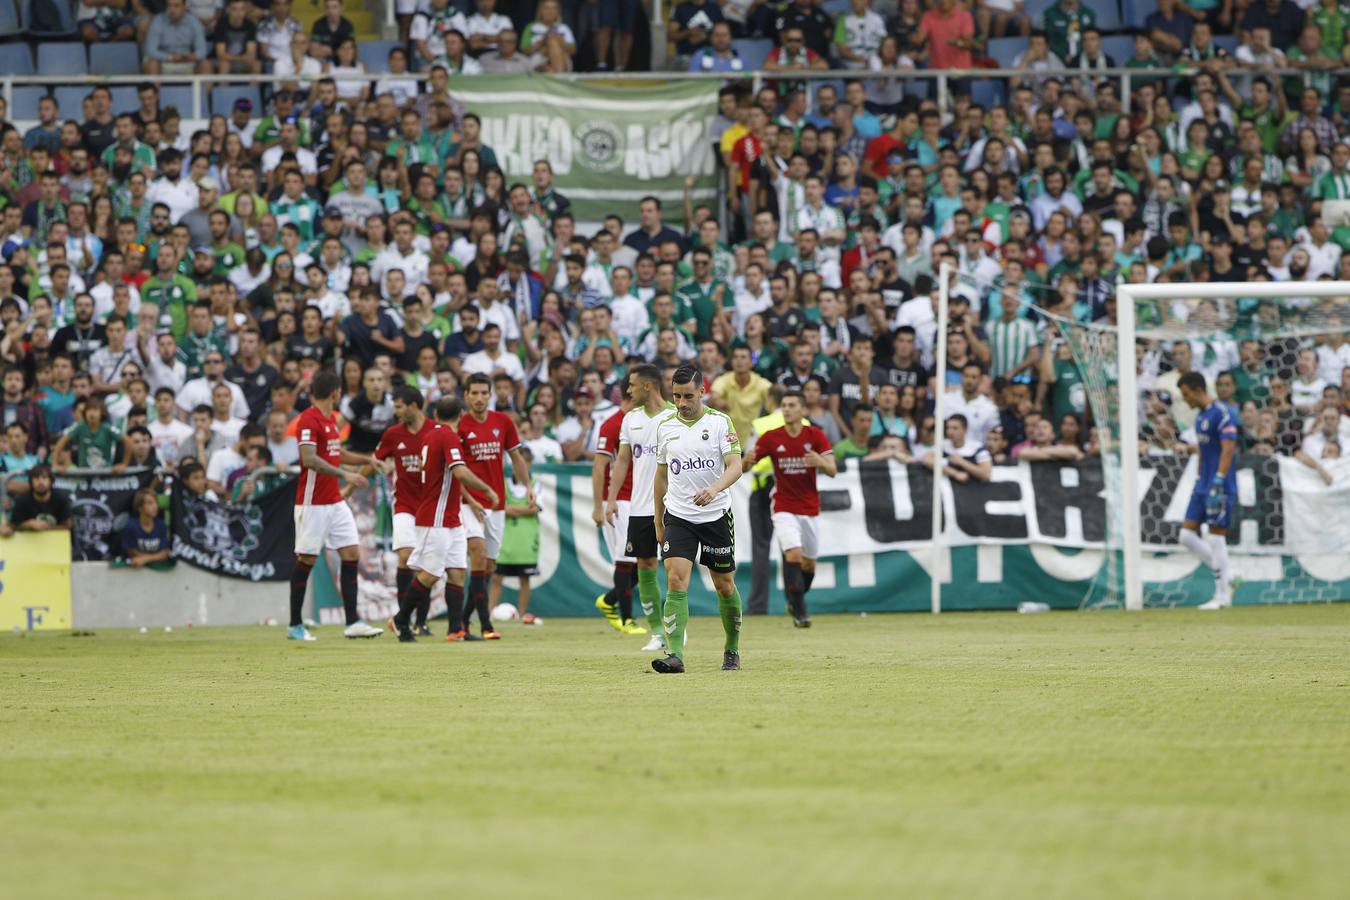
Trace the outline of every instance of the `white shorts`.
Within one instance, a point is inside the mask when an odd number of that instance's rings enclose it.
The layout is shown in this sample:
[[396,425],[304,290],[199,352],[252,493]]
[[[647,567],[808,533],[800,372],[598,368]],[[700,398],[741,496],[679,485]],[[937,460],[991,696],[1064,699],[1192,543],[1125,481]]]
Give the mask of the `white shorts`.
[[415,543],[408,563],[410,568],[440,577],[449,569],[465,569],[467,565],[467,546],[464,527],[447,528],[441,527],[415,526]]
[[486,545],[486,557],[494,561],[499,553],[504,533],[505,517],[505,510],[490,510],[486,512],[485,520],[480,522],[478,518],[467,504],[461,504],[461,518],[467,539],[478,538],[484,540]]
[[295,553],[301,556],[319,555],[325,548],[334,550],[359,545],[359,538],[356,522],[351,509],[344,501],[336,504],[312,505],[297,505],[294,509],[295,535]]
[[602,527],[602,534],[610,553],[613,562],[635,562],[635,558],[627,553],[629,524],[631,501],[620,499],[617,503],[617,511],[615,519],[615,524],[611,525],[607,520]]
[[392,546],[394,550],[410,549],[416,546],[415,515],[408,513],[394,513],[392,520]]
[[803,556],[809,559],[816,559],[818,551],[818,517],[782,512],[774,512],[771,517],[778,543],[783,552],[799,548]]

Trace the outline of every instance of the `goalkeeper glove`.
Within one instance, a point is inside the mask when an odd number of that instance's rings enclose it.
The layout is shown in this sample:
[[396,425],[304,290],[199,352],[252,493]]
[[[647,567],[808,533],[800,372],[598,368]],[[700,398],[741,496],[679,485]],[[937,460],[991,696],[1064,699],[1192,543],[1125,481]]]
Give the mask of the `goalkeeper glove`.
[[1224,515],[1227,500],[1226,493],[1226,477],[1217,473],[1213,478],[1206,502],[1206,510],[1207,516],[1211,521],[1220,518]]

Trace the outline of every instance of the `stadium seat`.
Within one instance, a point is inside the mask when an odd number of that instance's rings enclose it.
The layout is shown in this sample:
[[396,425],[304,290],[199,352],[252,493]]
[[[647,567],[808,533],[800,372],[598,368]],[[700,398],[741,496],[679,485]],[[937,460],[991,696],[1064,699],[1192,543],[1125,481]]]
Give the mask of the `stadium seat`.
[[37,30],[30,24],[34,21],[32,13],[32,0],[23,0],[23,5],[21,11],[21,22],[25,23],[24,34],[34,38],[64,38],[76,36],[75,13],[73,0],[53,0],[60,14],[60,21],[54,30]]
[[[54,88],[52,93],[59,106],[62,118],[83,121],[83,101],[92,89],[93,85],[62,85]],[[120,111],[114,106],[114,112]]]
[[767,39],[738,39],[733,41],[733,45],[739,54],[743,62],[745,70],[752,71],[761,69],[765,60],[774,47],[774,41]]
[[980,79],[973,81],[971,88],[971,96],[972,102],[979,104],[986,110],[1004,103],[1003,81],[999,79]]
[[401,45],[397,40],[373,40],[358,42],[358,59],[365,64],[368,72],[375,74],[388,72],[388,55],[391,49]]
[[851,8],[850,0],[825,0],[821,5],[821,9],[832,17],[848,14]]
[[8,37],[21,34],[22,30],[16,0],[0,0],[0,37]]
[[[261,105],[260,96],[256,85],[220,85],[212,88],[210,98],[210,113],[228,116],[232,109],[234,102],[239,98],[244,97],[252,101],[254,105],[255,115],[260,115]],[[190,114],[190,100],[189,109],[184,115]]]
[[89,50],[90,64],[90,71],[102,75],[133,75],[141,73],[141,67],[138,45],[134,42],[95,43],[91,45]]
[[48,94],[47,88],[40,86],[14,86],[9,119],[14,120],[36,120],[38,115],[39,100]]
[[[114,113],[129,112],[135,111],[139,106],[139,99],[136,86],[132,85],[120,85],[118,86],[110,86],[111,100],[111,109]],[[163,97],[163,89],[161,89],[161,104]]]
[[1130,35],[1109,35],[1102,38],[1103,50],[1113,60],[1117,66],[1121,66],[1134,55],[1134,38]]
[[1000,68],[1013,68],[1014,60],[1027,48],[1027,39],[1020,36],[993,38],[988,41],[988,54],[999,63]]
[[[184,118],[191,117],[193,113],[192,104],[192,85],[180,84],[161,85],[160,92],[160,108],[175,107]],[[207,107],[207,99],[204,95],[201,113],[204,118],[210,111]]]
[[1226,50],[1231,54],[1235,54],[1240,44],[1238,35],[1217,35],[1213,37],[1213,42],[1215,46]]
[[1156,11],[1156,4],[1142,0],[1121,0],[1122,10],[1121,20],[1124,26],[1130,29],[1137,30],[1142,29],[1146,19],[1152,12]]
[[931,83],[929,79],[925,78],[914,78],[904,80],[905,92],[906,96],[913,97],[920,100],[929,99],[931,88]]
[[89,68],[84,44],[76,42],[39,43],[37,51],[37,75],[81,75],[88,74]]
[[1043,28],[1044,23],[1043,18],[1045,12],[1054,5],[1055,0],[1026,0],[1025,7],[1025,12],[1032,20],[1034,27],[1038,29]]
[[0,44],[0,74],[21,76],[34,74],[34,67],[31,53],[27,45],[22,43]]
[[1117,0],[1092,0],[1084,4],[1097,15],[1097,27],[1104,32],[1111,32],[1120,31],[1123,27],[1122,19]]

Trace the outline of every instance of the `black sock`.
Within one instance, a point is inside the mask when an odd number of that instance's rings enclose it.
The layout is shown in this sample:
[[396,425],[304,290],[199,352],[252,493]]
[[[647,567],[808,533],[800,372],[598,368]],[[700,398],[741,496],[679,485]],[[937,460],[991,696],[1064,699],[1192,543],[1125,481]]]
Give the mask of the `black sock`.
[[803,574],[800,564],[783,561],[783,576],[785,592],[787,596],[789,609],[794,618],[802,618],[804,608],[804,587]]
[[311,566],[297,559],[291,573],[290,608],[290,623],[292,627],[303,624],[302,613]]
[[479,617],[480,630],[485,633],[494,630],[490,614],[488,595],[488,585],[490,576],[484,573],[478,577],[477,589],[472,598]]
[[423,599],[429,598],[430,588],[422,583],[420,579],[413,577],[401,600],[399,612],[395,619],[395,625],[401,630],[409,626],[409,619],[413,610],[418,607]]
[[359,620],[357,608],[358,580],[357,582],[358,565],[356,561],[342,560],[340,570],[340,589],[347,626],[350,626]]
[[636,579],[634,563],[617,563],[615,570],[615,593],[621,621],[626,622],[632,620],[632,590]]
[[811,569],[812,570],[803,570],[803,588],[804,592],[808,592],[811,588],[814,580],[815,570]]
[[411,569],[402,567],[396,569],[396,596],[402,609],[403,600],[410,585],[415,576]]
[[431,595],[429,591],[416,607],[415,614],[416,627],[419,629],[425,627],[429,616],[431,601]]
[[445,588],[445,598],[447,605],[448,633],[452,633],[463,629],[464,585],[456,585],[447,581]]
[[[477,596],[485,576],[483,572],[471,572],[465,590],[466,599],[463,616],[463,630],[469,631],[471,627],[472,617],[476,607]],[[480,626],[485,624],[481,620]]]

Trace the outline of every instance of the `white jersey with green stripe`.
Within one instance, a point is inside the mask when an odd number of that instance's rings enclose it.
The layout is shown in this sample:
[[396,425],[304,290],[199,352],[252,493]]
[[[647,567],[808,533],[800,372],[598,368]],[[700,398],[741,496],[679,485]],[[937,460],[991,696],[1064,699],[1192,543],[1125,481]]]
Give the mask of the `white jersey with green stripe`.
[[731,506],[730,490],[719,492],[707,506],[698,506],[693,501],[694,496],[705,488],[710,488],[725,472],[725,455],[742,453],[740,442],[730,418],[724,413],[705,406],[702,415],[692,421],[685,421],[675,409],[658,418],[656,464],[667,469],[667,491],[664,498],[665,507],[671,515],[692,523],[704,523],[718,520]]
[[649,517],[654,515],[654,483],[657,466],[657,423],[675,408],[669,404],[654,415],[649,415],[644,407],[639,406],[626,413],[621,426],[619,443],[630,447],[631,459],[632,487],[629,516],[634,517]]

